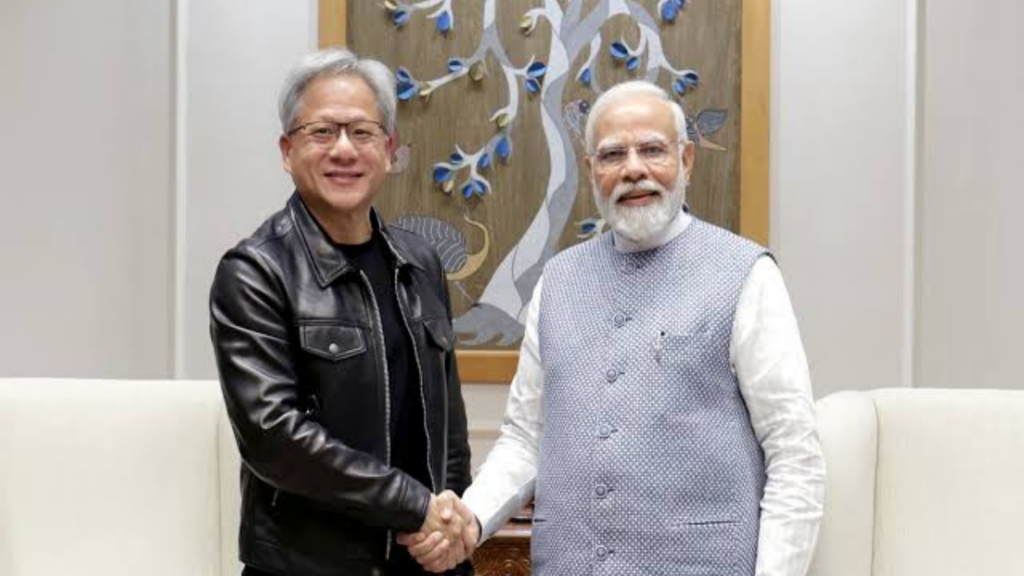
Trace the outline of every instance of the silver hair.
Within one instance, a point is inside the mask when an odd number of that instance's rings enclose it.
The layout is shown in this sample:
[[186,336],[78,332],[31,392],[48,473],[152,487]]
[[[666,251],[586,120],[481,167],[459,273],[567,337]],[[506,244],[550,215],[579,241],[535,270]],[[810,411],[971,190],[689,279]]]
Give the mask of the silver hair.
[[286,133],[291,129],[302,103],[302,98],[310,83],[318,78],[348,75],[357,76],[366,82],[373,92],[385,127],[389,133],[393,133],[395,129],[397,102],[395,77],[388,67],[376,60],[359,58],[356,54],[348,50],[332,48],[309,54],[302,59],[289,73],[281,90],[278,105],[282,130]]
[[677,132],[684,145],[689,142],[686,126],[686,116],[680,104],[671,98],[665,90],[653,83],[645,80],[631,80],[614,86],[599,96],[589,111],[585,131],[585,141],[588,154],[593,154],[596,143],[594,142],[596,121],[606,107],[615,101],[632,95],[647,95],[662,99],[670,105],[675,119]]

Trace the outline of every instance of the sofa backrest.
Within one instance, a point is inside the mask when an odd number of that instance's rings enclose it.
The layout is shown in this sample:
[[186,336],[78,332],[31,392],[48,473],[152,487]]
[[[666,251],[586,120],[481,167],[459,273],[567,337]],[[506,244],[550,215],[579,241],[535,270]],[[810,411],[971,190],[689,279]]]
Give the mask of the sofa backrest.
[[843,392],[824,399],[818,404],[819,430],[827,464],[826,513],[811,574],[815,576],[891,576],[914,575],[943,576],[1024,574],[1024,391],[905,389],[887,389],[867,392]]
[[233,444],[226,445],[217,423],[224,420],[220,389],[214,381],[137,381],[33,379],[0,379],[0,574],[7,576],[43,576],[67,574],[206,576],[238,573],[234,544],[225,551],[223,543],[236,540],[237,525],[224,527],[238,507],[237,465],[227,473],[223,468],[238,460]]

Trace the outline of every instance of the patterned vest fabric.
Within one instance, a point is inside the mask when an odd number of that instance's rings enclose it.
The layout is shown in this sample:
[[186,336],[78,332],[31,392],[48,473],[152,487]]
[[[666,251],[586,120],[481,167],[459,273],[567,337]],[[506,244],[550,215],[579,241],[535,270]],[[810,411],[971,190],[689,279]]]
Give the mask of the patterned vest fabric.
[[722,229],[695,219],[680,235],[662,247],[639,253],[616,253],[610,233],[567,250],[546,264],[539,316],[539,348],[545,377],[544,420],[532,541],[533,573],[538,576],[621,575],[753,575],[755,571],[760,504],[765,482],[764,460],[728,358],[735,309],[746,277],[765,249]]

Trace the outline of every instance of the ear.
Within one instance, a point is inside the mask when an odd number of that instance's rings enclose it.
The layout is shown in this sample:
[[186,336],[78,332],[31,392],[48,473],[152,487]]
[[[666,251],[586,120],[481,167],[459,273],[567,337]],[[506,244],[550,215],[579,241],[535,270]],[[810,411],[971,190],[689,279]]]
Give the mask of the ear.
[[689,183],[695,159],[695,145],[692,141],[688,141],[682,152],[682,159],[683,167],[686,177],[686,182]]
[[290,175],[292,174],[290,162],[290,153],[292,149],[292,143],[289,137],[283,134],[279,138],[279,146],[282,157],[282,164],[285,171]]
[[397,163],[396,153],[400,146],[400,137],[396,127],[389,136],[386,144],[385,173],[391,173],[393,168]]

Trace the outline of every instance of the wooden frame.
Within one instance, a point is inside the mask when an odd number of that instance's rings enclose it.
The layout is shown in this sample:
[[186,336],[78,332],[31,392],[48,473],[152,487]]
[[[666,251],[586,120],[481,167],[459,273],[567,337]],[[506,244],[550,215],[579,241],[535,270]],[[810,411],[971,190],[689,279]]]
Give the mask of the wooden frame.
[[[742,235],[767,246],[769,237],[769,152],[771,0],[742,0],[742,72],[741,117],[740,230]],[[519,359],[516,351],[492,351],[458,350],[458,360],[462,380],[466,383],[509,384],[514,374]],[[319,44],[321,48],[346,45],[347,29],[347,0],[319,0]]]

